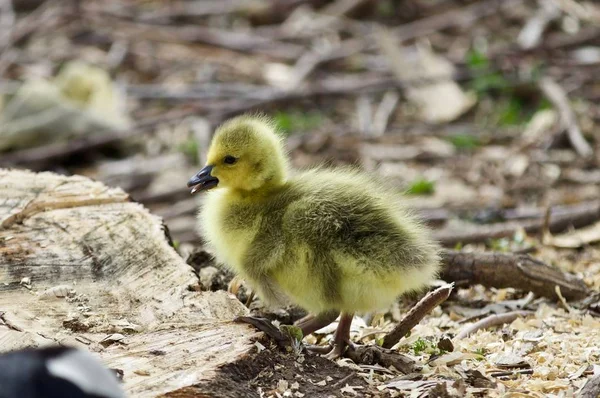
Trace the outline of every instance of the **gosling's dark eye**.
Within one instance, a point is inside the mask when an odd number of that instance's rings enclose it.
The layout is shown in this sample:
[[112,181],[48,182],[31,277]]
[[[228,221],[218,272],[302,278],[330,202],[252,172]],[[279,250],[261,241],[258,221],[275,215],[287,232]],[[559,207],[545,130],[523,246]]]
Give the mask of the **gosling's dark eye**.
[[223,160],[225,164],[234,164],[237,160],[238,159],[230,155],[226,155],[228,156],[225,156],[224,160]]

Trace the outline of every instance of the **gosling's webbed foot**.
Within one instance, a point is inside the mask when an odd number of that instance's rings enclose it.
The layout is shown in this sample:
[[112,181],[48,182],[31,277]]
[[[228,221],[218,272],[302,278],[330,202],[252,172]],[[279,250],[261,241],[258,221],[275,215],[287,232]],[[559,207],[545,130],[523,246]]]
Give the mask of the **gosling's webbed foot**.
[[318,354],[322,355],[326,358],[332,360],[338,359],[343,356],[345,352],[348,347],[355,347],[350,341],[344,341],[346,342],[324,345],[325,346],[309,345],[305,346],[308,351]]
[[350,328],[354,314],[342,312],[339,323],[333,341],[332,348],[324,357],[328,359],[333,360],[337,359],[343,356],[347,348],[352,344],[350,340]]
[[327,359],[331,360],[335,360],[341,357],[343,357],[346,351],[349,347],[354,347],[354,345],[351,341],[347,340],[339,343],[335,343],[332,347],[330,351],[325,355],[323,356]]
[[333,346],[333,347],[330,351],[330,352],[324,355],[324,358],[331,360],[335,360],[343,356],[344,353],[347,347],[347,345],[343,344],[337,344]]
[[250,324],[259,330],[263,332],[276,341],[278,345],[283,346],[289,344],[289,337],[280,331],[277,327],[273,325],[269,319],[265,318],[256,317],[248,316],[241,316],[243,317],[238,317],[233,321],[241,323],[246,323]]

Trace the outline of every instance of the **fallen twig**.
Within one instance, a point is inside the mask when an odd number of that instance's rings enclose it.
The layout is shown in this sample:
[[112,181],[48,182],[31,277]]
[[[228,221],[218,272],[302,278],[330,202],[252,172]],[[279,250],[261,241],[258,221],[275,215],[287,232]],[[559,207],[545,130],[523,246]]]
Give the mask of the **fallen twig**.
[[419,301],[394,328],[394,329],[385,336],[382,347],[387,348],[391,348],[415,326],[426,315],[450,296],[454,286],[453,284],[449,284],[430,292]]
[[540,88],[559,113],[562,127],[566,130],[569,141],[577,153],[583,157],[590,157],[593,153],[593,149],[585,139],[578,125],[575,114],[569,104],[567,96],[563,89],[555,81],[548,77],[544,77],[539,84]]
[[529,311],[514,311],[503,314],[497,314],[491,315],[471,325],[466,327],[457,334],[454,339],[456,340],[460,340],[467,337],[472,334],[481,329],[486,329],[490,327],[512,322],[519,317],[523,317],[533,314]]
[[442,261],[444,268],[441,278],[449,282],[468,281],[472,284],[481,284],[487,287],[504,288],[510,287],[533,292],[535,295],[557,299],[555,287],[559,286],[562,294],[566,299],[573,300],[583,299],[592,293],[587,287],[582,279],[549,266],[542,262],[527,255],[521,255],[497,253],[468,253],[449,250],[444,250],[442,254]]
[[383,135],[385,132],[389,122],[389,120],[396,108],[400,97],[398,93],[394,91],[387,91],[383,97],[373,116],[373,120],[372,133],[377,136]]
[[512,376],[519,375],[526,375],[533,374],[534,370],[532,369],[522,369],[518,370],[504,371],[490,373],[489,375],[492,377],[497,377],[495,378],[502,377]]
[[[513,236],[518,230],[522,229],[529,233],[539,232],[544,226],[545,222],[544,218],[545,212],[541,210],[534,210],[529,213],[520,211],[505,211],[506,218],[510,218],[514,221],[503,222],[477,226],[472,228],[459,230],[448,228],[434,231],[434,237],[445,246],[453,246],[459,243],[468,243],[483,242],[490,239],[495,239]],[[551,233],[558,233],[570,227],[580,228],[595,222],[600,219],[600,202],[593,201],[571,206],[558,206],[551,209],[550,218],[548,224],[548,228]],[[534,219],[520,219],[526,217],[537,217]]]
[[89,19],[95,29],[115,37],[126,39],[132,37],[139,37],[147,40],[170,43],[200,43],[241,52],[259,54],[283,60],[296,60],[305,50],[302,46],[291,43],[284,43],[246,32],[230,31],[195,25],[163,26],[159,29],[152,25],[141,23],[115,20],[107,22],[106,16],[89,14]]

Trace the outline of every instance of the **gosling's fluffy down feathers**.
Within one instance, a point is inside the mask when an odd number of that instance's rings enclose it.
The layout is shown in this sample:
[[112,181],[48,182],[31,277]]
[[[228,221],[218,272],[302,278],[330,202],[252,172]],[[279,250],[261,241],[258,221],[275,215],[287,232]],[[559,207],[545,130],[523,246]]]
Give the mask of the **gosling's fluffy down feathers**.
[[[269,189],[238,190],[235,186],[209,191],[200,216],[201,231],[207,242],[212,245],[220,261],[230,266],[245,278],[264,301],[273,304],[290,301],[313,313],[335,310],[352,313],[386,309],[401,293],[421,288],[434,277],[438,269],[438,249],[419,222],[401,206],[402,196],[379,179],[350,168],[329,170],[321,168],[299,173],[291,178],[283,177],[278,184],[262,184]],[[227,125],[229,139],[217,131],[209,154],[209,164],[217,165],[226,152],[237,151],[241,163],[245,156],[250,164],[261,163],[261,169],[275,168],[285,169],[285,164],[277,155],[269,159],[270,150],[236,148],[236,141],[231,139],[236,127],[245,133],[257,134],[259,146],[262,136],[275,135],[270,124],[246,117],[232,120]],[[237,173],[236,178],[253,179],[252,167],[249,172]],[[219,180],[226,179],[228,173],[222,169]],[[261,176],[267,182],[273,178]],[[211,159],[210,153],[219,154]]]
[[356,312],[386,309],[400,293],[420,288],[435,276],[438,262],[436,246],[428,239],[422,227],[398,203],[398,196],[386,191],[371,178],[354,170],[311,170],[291,179],[279,190],[264,198],[237,198],[226,191],[210,191],[201,219],[205,238],[214,245],[220,260],[231,266],[249,281],[263,299],[273,303],[281,302],[286,295],[295,303],[315,314],[329,310]]

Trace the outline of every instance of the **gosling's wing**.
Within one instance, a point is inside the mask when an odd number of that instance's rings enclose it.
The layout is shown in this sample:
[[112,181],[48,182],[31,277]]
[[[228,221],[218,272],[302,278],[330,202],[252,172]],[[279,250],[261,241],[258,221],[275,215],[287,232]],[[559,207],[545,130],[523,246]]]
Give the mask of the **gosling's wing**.
[[409,214],[404,211],[384,193],[378,192],[371,193],[359,186],[348,184],[333,184],[317,189],[290,204],[284,218],[285,230],[297,239],[303,240],[320,253],[333,252],[351,256],[370,268],[411,267],[425,263],[435,261],[435,245],[429,241],[419,223]]

